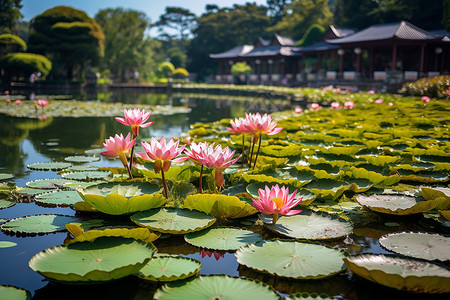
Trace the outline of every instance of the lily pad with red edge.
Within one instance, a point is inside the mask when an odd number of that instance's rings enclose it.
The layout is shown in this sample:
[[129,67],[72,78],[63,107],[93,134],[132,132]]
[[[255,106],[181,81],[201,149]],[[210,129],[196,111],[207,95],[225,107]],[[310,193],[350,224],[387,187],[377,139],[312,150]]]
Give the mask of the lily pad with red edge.
[[217,250],[236,250],[243,246],[257,242],[262,240],[262,236],[259,233],[244,229],[228,227],[219,227],[211,228],[212,227],[195,232],[186,234],[185,237],[186,242],[198,247]]
[[27,169],[28,168],[32,170],[39,170],[43,171],[48,170],[56,171],[65,169],[71,166],[72,166],[72,164],[68,162],[38,162],[36,163],[35,163],[27,165]]
[[373,282],[396,289],[416,293],[450,293],[450,271],[444,267],[422,260],[384,255],[380,254],[363,254],[344,258],[343,259],[348,268],[355,274]]
[[51,280],[68,283],[87,282],[102,282],[121,278],[136,273],[149,261],[156,251],[156,249],[153,244],[131,239],[115,237],[101,237],[92,242],[84,242],[58,246],[43,250],[32,257],[29,262],[30,268]]
[[162,206],[166,201],[163,195],[159,193],[160,188],[157,184],[141,182],[112,182],[92,186],[85,189],[81,187],[77,188],[78,193],[84,201],[101,212],[112,215],[120,215],[131,214],[139,211],[143,211]]
[[277,300],[282,299],[271,287],[260,282],[248,279],[231,277],[224,275],[215,275],[211,276],[201,276],[193,280],[181,285],[175,285],[167,284],[158,289],[154,295],[154,300],[194,299],[199,300],[223,299],[244,300],[254,299],[263,300]]
[[229,218],[231,219],[245,217],[252,215],[258,212],[256,208],[255,208],[250,204],[241,200],[235,196],[229,196],[217,194],[197,194],[193,195],[188,195],[184,201],[184,207],[190,209],[194,209],[211,215],[217,218]]
[[0,299],[11,300],[31,300],[32,296],[30,292],[27,290],[18,287],[6,285],[0,285]]
[[179,280],[198,275],[200,270],[202,266],[202,263],[196,260],[191,258],[187,258],[179,256],[175,256],[160,254],[156,254],[141,270],[134,274],[134,275],[142,279],[153,281],[164,282]]
[[153,209],[137,213],[131,216],[131,220],[138,225],[149,228],[151,230],[163,233],[178,234],[185,234],[191,232],[198,231],[213,225],[216,219],[212,216],[200,211],[185,209],[161,208],[157,209]]
[[283,277],[297,279],[320,279],[332,276],[346,269],[346,267],[342,260],[347,254],[343,251],[334,249],[327,246],[315,243],[286,240],[272,240],[259,242],[240,248],[235,254],[236,258],[239,263],[257,271]]
[[429,260],[433,260],[446,261],[450,260],[450,238],[439,234],[424,233],[416,232],[396,232],[398,233],[393,233],[382,236],[379,240],[380,244],[385,248],[398,254],[411,257]]
[[375,194],[368,196],[358,194],[355,198],[357,202],[366,207],[374,211],[388,214],[399,215],[407,215],[419,213],[423,213],[431,210],[437,206],[438,202],[431,200],[421,201],[415,197],[394,194],[390,195],[386,194],[380,195]]
[[353,227],[351,223],[346,221],[341,218],[322,213],[317,213],[307,210],[303,210],[301,213],[290,216],[280,216],[275,224],[272,223],[272,216],[261,214],[261,218],[267,228],[277,233],[287,237],[306,240],[322,240],[342,238],[352,233]]

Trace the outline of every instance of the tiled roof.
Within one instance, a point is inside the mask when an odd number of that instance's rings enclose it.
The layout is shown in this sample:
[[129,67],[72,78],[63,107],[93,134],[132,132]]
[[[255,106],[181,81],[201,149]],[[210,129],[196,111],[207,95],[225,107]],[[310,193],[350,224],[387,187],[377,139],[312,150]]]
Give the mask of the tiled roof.
[[221,53],[215,54],[210,54],[210,57],[213,58],[219,59],[220,58],[232,58],[239,57],[246,54],[254,49],[254,46],[250,45],[245,45],[241,46],[237,46],[227,51]]
[[271,45],[276,46],[274,45],[289,46],[295,46],[296,42],[291,38],[289,37],[281,36],[275,33],[273,36],[271,43]]
[[316,52],[332,50],[340,48],[341,47],[337,45],[333,45],[326,42],[318,42],[318,43],[308,46],[300,48],[301,49],[296,50],[296,52]]
[[397,23],[376,25],[342,38],[325,40],[327,42],[333,44],[341,44],[363,42],[394,39],[403,40],[433,40],[442,39],[443,35],[437,35],[426,31],[406,21],[402,21]]
[[298,48],[291,47],[275,46],[269,46],[267,47],[261,47],[255,48],[251,51],[241,56],[242,57],[248,57],[279,56],[297,56],[301,54],[293,50],[298,50]]

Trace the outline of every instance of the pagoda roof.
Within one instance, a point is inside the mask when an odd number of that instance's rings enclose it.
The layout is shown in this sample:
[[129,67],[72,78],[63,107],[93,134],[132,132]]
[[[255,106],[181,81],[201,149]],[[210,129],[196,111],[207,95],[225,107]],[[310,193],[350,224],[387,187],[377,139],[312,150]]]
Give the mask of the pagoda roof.
[[254,48],[254,46],[252,45],[244,45],[240,46],[237,46],[227,51],[221,53],[215,54],[210,54],[210,57],[213,58],[219,59],[222,58],[234,58],[239,57],[246,54],[246,53],[251,52]]
[[317,52],[333,50],[338,49],[341,47],[338,45],[329,44],[329,43],[322,41],[309,46],[307,46],[297,49],[296,52]]
[[259,57],[278,56],[297,56],[301,54],[297,52],[296,52],[299,48],[292,47],[278,46],[269,46],[265,47],[261,47],[255,48],[251,51],[240,57]]
[[426,31],[406,21],[402,21],[396,23],[376,25],[344,37],[336,39],[327,39],[326,42],[333,44],[345,44],[389,40],[420,41],[442,40],[443,36],[438,34],[434,34]]

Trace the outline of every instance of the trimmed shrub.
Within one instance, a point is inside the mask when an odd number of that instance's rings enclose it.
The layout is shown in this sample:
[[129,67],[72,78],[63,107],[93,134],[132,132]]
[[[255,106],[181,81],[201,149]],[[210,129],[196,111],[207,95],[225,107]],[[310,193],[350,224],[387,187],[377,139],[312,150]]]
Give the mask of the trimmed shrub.
[[403,94],[417,96],[426,96],[434,98],[444,98],[449,97],[450,89],[450,75],[440,75],[435,77],[427,78],[422,78],[418,80],[413,82],[409,82],[404,84],[399,92]]
[[245,62],[238,62],[234,64],[233,64],[231,68],[231,74],[235,76],[244,75],[249,75],[251,72],[251,66],[250,66]]
[[14,76],[24,76],[26,77],[34,73],[40,72],[44,76],[48,74],[52,68],[52,62],[42,55],[29,53],[10,53],[0,59],[0,67],[4,69],[9,77]]
[[186,78],[189,76],[189,72],[186,69],[182,68],[177,68],[172,72],[172,76],[175,78]]
[[0,34],[0,53],[5,54],[11,52],[15,52],[24,51],[28,48],[24,40],[17,36],[12,34]]
[[308,46],[320,41],[320,40],[325,32],[325,28],[317,24],[312,24],[307,30],[300,41],[298,41],[297,46],[302,47]]

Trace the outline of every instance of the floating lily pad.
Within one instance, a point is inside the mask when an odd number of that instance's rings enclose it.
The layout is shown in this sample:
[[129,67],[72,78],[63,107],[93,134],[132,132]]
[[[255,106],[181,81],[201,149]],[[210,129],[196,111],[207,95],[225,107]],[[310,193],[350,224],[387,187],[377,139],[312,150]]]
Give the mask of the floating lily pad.
[[316,279],[329,277],[344,270],[345,266],[342,261],[346,254],[342,251],[330,248],[324,245],[317,244],[306,242],[274,240],[268,241],[258,242],[239,249],[235,254],[239,263],[257,271],[283,277],[298,279]]
[[12,201],[1,199],[0,200],[0,210],[3,209],[11,207],[15,205],[17,203]]
[[444,197],[445,199],[450,200],[450,188],[436,187],[430,188],[426,187],[422,187],[420,190],[420,194],[427,200],[434,200],[440,197]]
[[[6,248],[13,247],[17,245],[18,244],[13,242],[7,241],[0,241],[0,248]],[[0,295],[1,297],[1,293]]]
[[76,211],[85,212],[98,212],[98,210],[86,202],[82,201],[81,201],[74,204],[73,207]]
[[90,162],[99,161],[100,159],[100,157],[98,156],[71,156],[64,158],[65,161],[77,163],[86,163]]
[[208,228],[201,231],[190,233],[185,235],[185,240],[189,243],[195,246],[209,249],[220,250],[236,250],[243,246],[257,242],[262,240],[262,236],[258,233],[248,230],[235,228],[225,227],[217,227],[215,228]]
[[44,250],[33,256],[29,262],[30,268],[44,276],[52,280],[67,282],[96,282],[107,281],[124,277],[132,274],[140,270],[150,259],[156,251],[155,247],[150,243],[146,243],[138,240],[112,237],[103,237],[91,242],[76,243],[65,246],[58,246]]
[[68,180],[87,180],[85,181],[99,180],[106,179],[110,174],[111,176],[111,172],[105,171],[82,171],[78,172],[73,172],[65,173],[61,174],[62,177]]
[[193,209],[204,212],[213,216],[217,218],[239,218],[248,216],[257,213],[257,210],[250,204],[241,200],[235,196],[229,196],[217,194],[197,194],[193,195],[188,195],[184,201],[184,207],[189,209]]
[[37,162],[39,163],[35,163],[27,165],[27,169],[28,168],[32,170],[49,170],[56,171],[60,170],[65,169],[71,166],[73,164],[66,162]]
[[142,279],[154,281],[162,281],[167,282],[171,281],[184,279],[198,274],[202,266],[201,262],[194,259],[177,256],[162,255],[158,255],[154,257],[138,272],[135,275]]
[[66,188],[70,188],[75,189],[80,186],[85,189],[92,186],[97,185],[104,183],[106,183],[106,181],[96,181],[90,182],[74,181],[69,182],[71,183],[66,183],[65,186]]
[[77,166],[72,166],[64,170],[66,172],[75,172],[90,171],[94,171],[98,170],[99,167],[95,166],[87,165],[75,165]]
[[307,190],[317,195],[318,198],[331,200],[335,200],[341,196],[350,186],[348,183],[331,179],[319,179],[313,181],[305,186]]
[[261,214],[261,218],[265,224],[266,227],[284,236],[298,239],[317,240],[321,240],[341,238],[346,236],[352,232],[353,228],[351,224],[343,219],[325,214],[316,213],[308,210],[303,210],[301,213],[290,216],[280,216],[278,220],[275,224],[272,224],[272,216]]
[[439,210],[439,212],[438,210],[439,214],[447,220],[450,221],[450,210]]
[[71,243],[89,241],[91,242],[100,237],[118,237],[131,238],[148,242],[152,242],[159,238],[161,234],[156,234],[152,232],[146,228],[139,227],[139,228],[116,227],[108,228],[102,228],[85,231],[84,230],[79,223],[71,223],[66,225],[67,229],[75,238],[68,242]]
[[55,191],[47,193],[41,194],[35,197],[35,202],[46,205],[67,206],[72,205],[80,201],[82,201],[82,199],[79,194],[75,191],[64,191],[58,190],[60,191]]
[[420,293],[446,293],[450,292],[450,271],[443,267],[425,261],[414,259],[388,256],[384,255],[365,254],[356,256],[344,258],[344,262],[353,273],[366,279],[382,285],[405,291]]
[[14,175],[12,174],[4,173],[0,173],[0,182],[1,180],[5,180],[9,179],[14,178]]
[[40,234],[51,233],[61,231],[65,231],[66,229],[65,224],[75,222],[81,222],[78,218],[74,217],[61,215],[51,214],[42,214],[40,215],[33,215],[12,219],[4,223],[0,226],[1,230],[7,232],[23,234]]
[[200,211],[181,209],[161,208],[159,209],[153,209],[137,213],[131,216],[131,220],[140,226],[146,227],[152,230],[164,233],[177,234],[185,234],[190,232],[199,231],[212,225],[217,220],[212,216]]
[[32,297],[30,292],[27,290],[20,288],[12,286],[2,285],[0,285],[0,299],[15,300],[31,300]]
[[332,298],[327,295],[323,294],[309,293],[304,292],[306,293],[299,293],[292,295],[288,296],[290,297],[285,297],[284,300],[332,300],[336,298]]
[[33,196],[41,194],[49,192],[48,191],[48,189],[41,189],[25,187],[17,187],[13,192],[18,194],[22,196]]
[[143,211],[162,206],[167,201],[159,192],[160,188],[157,184],[133,182],[124,182],[120,183],[116,182],[114,183],[105,183],[89,187],[85,189],[78,187],[77,190],[83,200],[101,212],[108,214],[117,215],[129,214],[140,211]]
[[398,195],[375,195],[366,196],[359,193],[356,197],[356,201],[362,205],[367,207],[374,211],[388,214],[401,215],[406,215],[426,212],[436,207],[437,203],[435,200],[420,201],[414,197],[410,196]]
[[64,186],[66,184],[74,182],[66,179],[57,178],[53,178],[55,179],[40,179],[33,181],[25,183],[27,187],[41,189],[57,189]]
[[399,233],[393,233],[382,236],[379,240],[380,244],[385,248],[396,253],[407,256],[429,260],[434,260],[445,261],[450,260],[450,237],[445,237],[441,235],[437,234],[406,232],[401,232]]
[[190,299],[202,300],[221,299],[246,300],[250,299],[267,300],[281,299],[270,286],[252,280],[241,278],[236,278],[223,275],[216,275],[214,276],[201,276],[181,286],[175,286],[166,285],[157,290],[154,296],[154,300],[167,300]]

